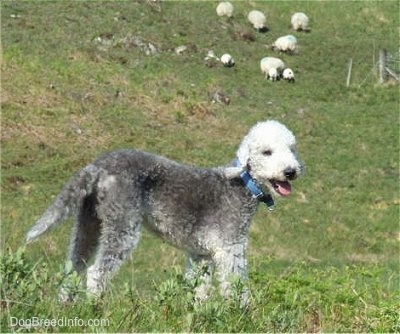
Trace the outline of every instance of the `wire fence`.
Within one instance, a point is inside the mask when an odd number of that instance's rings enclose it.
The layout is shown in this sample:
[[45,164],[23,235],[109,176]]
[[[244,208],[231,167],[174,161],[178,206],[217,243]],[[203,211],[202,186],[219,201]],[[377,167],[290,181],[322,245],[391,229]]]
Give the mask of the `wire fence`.
[[[373,56],[372,67],[364,73],[363,78],[357,83],[353,83],[359,87],[363,86],[366,82],[370,82],[372,80],[378,80],[379,84],[392,83],[400,83],[400,49],[396,52],[390,53],[383,49],[376,52],[374,48]],[[361,60],[359,59],[354,62],[353,63],[353,59],[349,59],[347,75],[346,80],[346,86],[349,87],[352,80],[352,73],[355,65],[358,69],[360,66],[365,68],[367,58]]]
[[385,65],[384,68],[387,73],[388,76],[390,76],[396,80],[399,81],[400,73],[400,48],[397,53],[389,54],[391,53],[383,52],[387,55],[386,56],[384,60]]

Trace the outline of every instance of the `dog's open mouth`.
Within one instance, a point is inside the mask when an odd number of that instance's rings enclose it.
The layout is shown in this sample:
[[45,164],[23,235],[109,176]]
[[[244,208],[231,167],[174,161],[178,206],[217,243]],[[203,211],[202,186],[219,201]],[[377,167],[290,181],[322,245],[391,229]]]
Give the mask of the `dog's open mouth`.
[[271,179],[273,180],[269,180],[273,188],[279,195],[283,196],[287,196],[291,194],[292,189],[291,184],[287,181],[281,181],[275,180]]

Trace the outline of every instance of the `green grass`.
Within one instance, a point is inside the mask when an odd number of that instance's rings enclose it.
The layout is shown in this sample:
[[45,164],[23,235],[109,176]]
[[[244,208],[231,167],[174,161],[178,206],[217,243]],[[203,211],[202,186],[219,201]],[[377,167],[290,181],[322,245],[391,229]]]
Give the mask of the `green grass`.
[[[378,266],[347,266],[340,269],[327,265],[322,269],[312,268],[305,261],[287,265],[285,269],[277,270],[273,259],[268,259],[259,263],[258,270],[251,273],[252,298],[246,308],[240,308],[236,294],[230,301],[223,301],[217,296],[204,303],[194,303],[193,298],[193,288],[196,284],[184,281],[180,268],[171,268],[165,280],[153,286],[152,294],[145,297],[127,283],[113,286],[104,299],[99,301],[86,300],[82,297],[84,292],[78,289],[78,295],[82,298],[80,302],[67,305],[55,304],[57,290],[46,286],[59,286],[64,276],[61,271],[51,276],[46,263],[31,265],[26,259],[25,253],[21,249],[16,253],[2,256],[1,268],[3,274],[1,283],[7,297],[2,301],[6,312],[2,318],[4,328],[8,328],[18,319],[25,322],[20,323],[19,328],[24,330],[25,323],[48,319],[62,322],[55,325],[39,326],[38,330],[65,331],[158,332],[162,331],[185,332],[286,332],[295,330],[309,332],[321,331],[328,332],[398,332],[400,328],[398,321],[398,310],[394,306],[399,304],[399,298],[394,294],[397,286],[394,272],[388,276],[384,269]],[[104,322],[92,328],[84,322],[91,319]],[[76,287],[77,275],[69,279],[70,287]],[[274,271],[263,271],[263,267],[269,267],[275,265]],[[70,326],[62,319],[70,319]],[[79,323],[72,322],[77,318]]]
[[[99,2],[58,2],[2,1],[1,6],[1,29],[2,51],[1,76],[2,130],[1,217],[2,279],[1,304],[1,331],[10,331],[9,316],[53,318],[61,317],[106,318],[111,322],[106,331],[127,331],[288,332],[292,331],[383,332],[399,331],[399,148],[399,86],[390,82],[380,86],[373,65],[381,48],[398,57],[399,2],[393,1],[345,2],[324,1],[235,2],[235,17],[231,22],[215,15],[216,2],[162,2],[152,6],[147,1]],[[190,290],[173,268],[183,266],[184,254],[146,233],[130,261],[123,266],[112,282],[110,293],[98,304],[83,301],[67,306],[58,304],[56,293],[62,274],[60,267],[64,260],[71,223],[66,223],[27,249],[25,255],[17,254],[29,229],[72,174],[101,153],[123,147],[133,147],[157,153],[183,162],[201,166],[221,165],[231,160],[242,137],[255,122],[270,118],[282,121],[297,135],[301,157],[306,165],[306,175],[294,183],[294,195],[289,199],[277,200],[277,211],[270,213],[260,207],[251,228],[249,249],[250,285],[253,295],[249,308],[244,310],[216,298],[208,304],[199,306],[191,303]],[[295,33],[301,46],[297,55],[279,55],[265,47],[279,36],[292,33],[289,27],[290,15],[296,11],[305,11],[311,18],[311,34]],[[281,57],[295,72],[296,84],[266,82],[259,71],[259,59],[269,55]],[[246,20],[247,12],[254,8],[265,10],[271,30],[266,35],[253,32]],[[138,35],[161,50],[157,56],[146,56],[142,51],[116,42],[130,35]],[[203,60],[210,48],[219,55],[229,51],[237,61],[234,68],[206,67]],[[224,91],[232,99],[229,106],[210,103],[209,94],[216,90]],[[96,37],[106,33],[114,35],[114,46],[104,47],[95,42]],[[92,328],[51,327],[47,331],[96,331]],[[346,87],[347,65],[351,57],[353,61],[351,85]],[[183,44],[190,47],[179,57],[172,49]],[[250,42],[239,37],[242,32],[253,33],[256,41]]]

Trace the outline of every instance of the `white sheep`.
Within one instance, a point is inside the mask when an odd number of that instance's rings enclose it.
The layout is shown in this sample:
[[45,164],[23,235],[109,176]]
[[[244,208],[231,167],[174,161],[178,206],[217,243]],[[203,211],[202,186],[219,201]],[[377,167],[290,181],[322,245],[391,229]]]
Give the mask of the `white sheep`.
[[288,81],[289,82],[294,82],[295,80],[293,71],[289,68],[285,68],[282,73],[282,77],[283,79]]
[[231,55],[226,53],[221,56],[220,60],[225,67],[233,67],[235,64],[235,62]]
[[265,32],[269,30],[268,29],[266,25],[266,18],[264,14],[260,11],[256,10],[251,10],[248,15],[248,19],[255,29],[256,29],[261,32]]
[[309,31],[308,25],[309,23],[309,19],[306,14],[305,14],[301,12],[296,12],[291,18],[291,24],[293,29],[297,31]]
[[272,44],[272,48],[274,49],[282,52],[293,53],[297,50],[297,40],[295,36],[291,35],[287,35],[285,36],[280,37]]
[[272,80],[270,81],[274,81],[278,80],[281,76],[282,72],[285,68],[285,64],[284,63],[281,59],[273,57],[265,57],[261,59],[260,64],[261,71],[265,76],[266,78]]
[[220,2],[217,7],[216,9],[217,15],[221,17],[224,16],[228,17],[229,18],[233,16],[234,7],[233,6],[230,2],[226,1],[227,2]]

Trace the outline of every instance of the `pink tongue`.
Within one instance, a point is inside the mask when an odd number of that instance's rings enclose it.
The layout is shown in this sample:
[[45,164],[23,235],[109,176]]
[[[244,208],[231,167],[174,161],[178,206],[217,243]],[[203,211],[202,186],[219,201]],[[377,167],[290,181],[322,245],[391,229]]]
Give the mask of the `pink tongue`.
[[284,196],[288,196],[291,192],[291,186],[289,182],[285,181],[275,181],[275,189],[280,195]]

